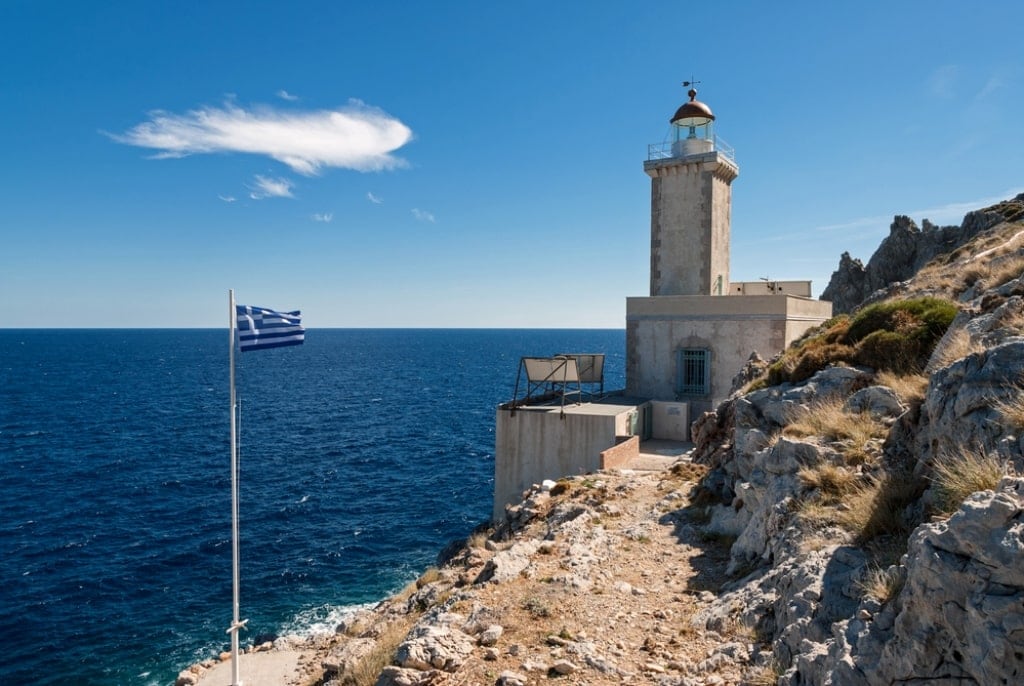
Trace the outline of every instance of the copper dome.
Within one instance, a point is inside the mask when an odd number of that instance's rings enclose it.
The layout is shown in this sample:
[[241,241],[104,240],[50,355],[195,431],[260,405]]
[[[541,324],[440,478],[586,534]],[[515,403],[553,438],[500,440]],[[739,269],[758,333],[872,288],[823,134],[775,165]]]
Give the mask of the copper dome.
[[701,102],[696,100],[697,91],[691,88],[688,94],[691,100],[681,106],[670,120],[670,124],[681,126],[697,126],[704,125],[715,119],[714,115],[708,106]]

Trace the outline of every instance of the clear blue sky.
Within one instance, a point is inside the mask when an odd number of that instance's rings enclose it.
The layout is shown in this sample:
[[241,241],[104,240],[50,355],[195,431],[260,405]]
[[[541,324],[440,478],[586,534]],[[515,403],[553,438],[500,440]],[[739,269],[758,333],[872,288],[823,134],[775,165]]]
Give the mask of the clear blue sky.
[[241,303],[302,311],[309,327],[624,327],[625,296],[648,294],[650,181],[641,170],[647,146],[666,137],[669,117],[686,98],[681,80],[699,78],[700,98],[715,110],[717,133],[735,147],[740,176],[733,184],[732,279],[813,279],[818,294],[845,251],[867,260],[897,213],[957,224],[965,211],[1024,190],[1024,54],[1020,41],[1024,4],[1016,0],[985,2],[742,3],[614,2],[62,2],[7,0],[0,5],[0,136],[0,327],[226,327],[228,288]]

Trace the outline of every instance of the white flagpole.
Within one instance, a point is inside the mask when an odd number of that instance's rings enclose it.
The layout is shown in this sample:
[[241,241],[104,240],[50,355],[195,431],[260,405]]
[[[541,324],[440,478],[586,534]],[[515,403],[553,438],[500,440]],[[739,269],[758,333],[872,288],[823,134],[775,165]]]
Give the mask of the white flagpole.
[[232,530],[233,596],[233,621],[227,632],[231,634],[231,665],[232,679],[231,686],[241,686],[239,675],[239,632],[248,620],[240,621],[239,584],[239,575],[240,557],[239,553],[238,496],[238,450],[236,416],[237,412],[235,381],[235,347],[236,309],[233,290],[229,290],[229,318],[230,340],[229,352],[230,380],[231,477],[232,499]]

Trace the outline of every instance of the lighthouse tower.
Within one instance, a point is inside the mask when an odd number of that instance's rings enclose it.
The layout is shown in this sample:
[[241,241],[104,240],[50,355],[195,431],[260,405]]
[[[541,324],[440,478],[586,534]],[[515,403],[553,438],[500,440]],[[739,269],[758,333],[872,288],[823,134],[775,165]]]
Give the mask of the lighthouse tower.
[[680,106],[671,119],[671,139],[669,144],[650,146],[648,159],[644,164],[644,170],[651,178],[651,249],[650,296],[683,295],[726,295],[729,285],[731,184],[739,172],[730,148],[718,145],[711,129],[715,118],[709,106],[696,99],[697,91],[692,88],[688,91],[689,101]]
[[[697,100],[697,91],[691,87],[688,100],[670,117],[671,135],[666,142],[649,146],[643,170],[651,179],[650,295],[626,298],[626,393],[633,397],[649,399],[653,418],[651,436],[658,438],[688,438],[688,421],[728,396],[733,378],[753,351],[770,358],[805,331],[831,317],[831,304],[811,299],[810,281],[730,282],[731,183],[739,174],[733,151],[711,132],[716,118],[709,106]],[[669,434],[658,425],[684,428]]]

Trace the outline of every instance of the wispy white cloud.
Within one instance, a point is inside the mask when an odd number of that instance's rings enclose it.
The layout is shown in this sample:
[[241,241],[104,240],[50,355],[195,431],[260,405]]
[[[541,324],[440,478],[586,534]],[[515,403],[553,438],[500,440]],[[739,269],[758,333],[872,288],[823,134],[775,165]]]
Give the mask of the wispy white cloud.
[[254,186],[250,187],[250,198],[257,200],[274,197],[294,197],[292,192],[293,184],[290,180],[283,178],[272,178],[256,175],[254,182]]
[[975,100],[981,100],[1006,87],[1009,85],[1005,79],[1000,75],[996,74],[989,77],[979,92],[975,96]]
[[333,213],[314,213],[311,217],[312,220],[316,222],[329,223],[333,220]]
[[227,203],[232,203],[236,201],[236,198],[233,196],[221,195],[223,194],[218,194],[218,198]]
[[295,95],[288,93],[286,90],[282,89],[277,91],[276,95],[280,98],[284,100],[293,102],[299,100],[299,97]]
[[[984,197],[966,201],[954,202],[928,208],[899,213],[921,221],[925,219],[936,225],[959,225],[966,214],[1017,196],[1024,191],[1024,186],[1009,189],[998,195]],[[852,235],[856,234],[859,230],[877,228],[888,228],[892,222],[893,216],[870,216],[853,219],[845,222],[814,227],[816,231],[823,232],[845,231]],[[796,237],[800,234],[791,234],[786,236],[775,237],[779,239]]]
[[367,192],[367,197],[369,201],[375,204],[381,204],[384,202],[382,198],[376,196],[371,192]]
[[[897,213],[907,215],[921,223],[926,219],[937,226],[959,225],[966,214],[1014,197],[1024,192],[1024,187],[1011,188],[1000,194],[967,201],[955,202],[924,209]],[[893,215],[884,216],[879,215],[856,218],[838,223],[814,226],[813,231],[824,233],[844,232],[846,241],[866,240],[877,240],[876,236],[884,236],[893,221]],[[755,238],[745,241],[745,245],[758,245],[805,239],[809,236],[804,232],[788,232]]]
[[436,223],[436,220],[434,216],[431,212],[426,211],[416,208],[414,208],[410,211],[417,220],[426,222],[431,223]]
[[960,68],[956,65],[943,65],[934,70],[929,76],[927,80],[927,85],[930,92],[934,95],[941,98],[946,99],[953,98],[956,94],[956,86],[960,72]]
[[405,161],[391,154],[412,139],[412,130],[399,120],[376,108],[353,99],[346,106],[338,109],[302,112],[280,111],[265,106],[247,109],[229,102],[221,107],[205,107],[180,114],[157,111],[150,114],[149,119],[120,134],[107,134],[117,142],[157,150],[156,158],[174,158],[203,153],[236,152],[266,155],[287,165],[298,174],[315,175],[325,166],[365,171],[376,171],[405,166]]
[[938,225],[959,224],[966,213],[993,205],[1000,202],[1014,197],[1024,191],[1024,187],[1010,188],[1001,194],[963,202],[956,202],[908,213],[909,216],[929,219],[932,223]]

